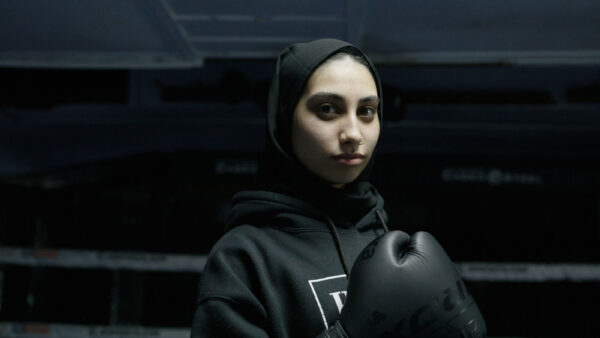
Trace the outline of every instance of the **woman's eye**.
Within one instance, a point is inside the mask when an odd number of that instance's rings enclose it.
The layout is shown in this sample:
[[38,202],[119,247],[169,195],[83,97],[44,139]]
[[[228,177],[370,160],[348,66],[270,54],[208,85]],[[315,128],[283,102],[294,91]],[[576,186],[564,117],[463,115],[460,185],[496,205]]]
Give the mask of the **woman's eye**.
[[324,115],[331,115],[335,113],[336,112],[334,106],[330,104],[321,104],[318,109],[319,114]]
[[376,109],[370,106],[366,106],[364,107],[363,107],[359,110],[358,115],[362,117],[368,119],[373,119],[376,113]]

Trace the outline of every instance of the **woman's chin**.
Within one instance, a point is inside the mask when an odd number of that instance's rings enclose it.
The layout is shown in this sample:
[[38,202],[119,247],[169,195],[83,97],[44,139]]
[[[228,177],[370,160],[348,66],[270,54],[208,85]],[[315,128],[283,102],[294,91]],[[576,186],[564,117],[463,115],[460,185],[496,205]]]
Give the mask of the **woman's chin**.
[[338,176],[336,179],[325,180],[329,183],[329,185],[335,188],[343,188],[348,184],[353,183],[351,182],[355,181],[358,176],[359,175],[352,175],[352,176],[342,179],[341,180]]

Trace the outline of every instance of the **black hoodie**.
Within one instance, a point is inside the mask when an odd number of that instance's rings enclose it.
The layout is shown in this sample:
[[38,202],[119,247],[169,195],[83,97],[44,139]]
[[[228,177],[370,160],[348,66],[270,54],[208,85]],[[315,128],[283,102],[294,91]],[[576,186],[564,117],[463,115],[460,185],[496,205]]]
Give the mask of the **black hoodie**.
[[[381,86],[375,68],[362,52],[345,42],[332,39],[324,39],[290,46],[280,54],[269,95],[267,148],[261,168],[262,190],[244,191],[235,195],[227,224],[227,233],[213,246],[200,282],[197,306],[192,328],[192,337],[314,337],[335,323],[345,300],[348,269],[363,248],[372,240],[383,233],[387,217],[383,207],[383,199],[366,179],[371,163],[359,178],[342,189],[333,188],[311,174],[299,164],[290,148],[289,139],[292,114],[309,77],[320,64],[341,49],[363,55],[375,79],[381,103]],[[377,111],[382,122],[382,105]]]

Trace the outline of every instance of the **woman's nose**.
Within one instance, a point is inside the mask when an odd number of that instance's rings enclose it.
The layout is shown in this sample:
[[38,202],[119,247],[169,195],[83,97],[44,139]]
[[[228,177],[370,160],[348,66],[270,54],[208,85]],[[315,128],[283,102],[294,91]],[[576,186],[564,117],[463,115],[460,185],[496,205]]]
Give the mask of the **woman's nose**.
[[344,123],[341,130],[340,135],[340,144],[355,144],[357,145],[362,143],[362,135],[360,129],[359,122],[356,116],[349,115],[351,116],[347,116],[344,120]]

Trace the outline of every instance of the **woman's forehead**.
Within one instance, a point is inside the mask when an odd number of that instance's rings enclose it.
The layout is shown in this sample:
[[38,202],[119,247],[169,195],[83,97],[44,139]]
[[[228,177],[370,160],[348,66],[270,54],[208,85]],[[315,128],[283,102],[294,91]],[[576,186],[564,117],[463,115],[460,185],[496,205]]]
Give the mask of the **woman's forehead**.
[[346,57],[325,62],[315,70],[309,79],[305,90],[305,94],[312,95],[321,92],[356,94],[363,96],[377,96],[377,89],[375,81],[369,69],[350,57]]

